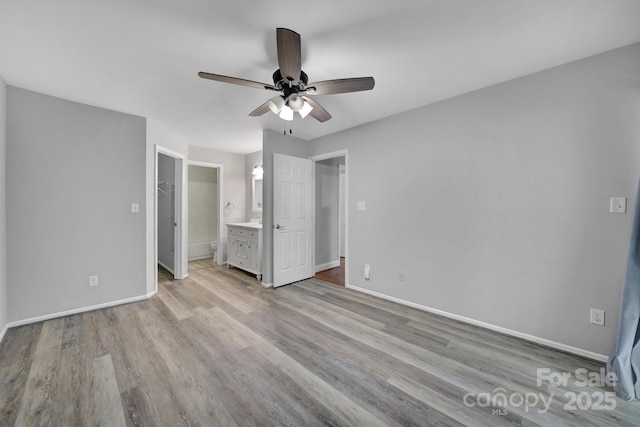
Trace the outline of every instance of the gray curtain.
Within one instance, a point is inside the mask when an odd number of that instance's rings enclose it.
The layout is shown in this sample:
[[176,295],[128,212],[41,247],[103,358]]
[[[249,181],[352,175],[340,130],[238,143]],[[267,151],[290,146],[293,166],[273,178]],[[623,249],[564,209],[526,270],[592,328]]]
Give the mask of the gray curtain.
[[636,400],[640,398],[640,272],[640,183],[639,183],[629,246],[627,264],[623,288],[618,333],[616,346],[607,363],[607,371],[615,373],[618,379],[618,384],[614,387],[618,396],[626,400]]

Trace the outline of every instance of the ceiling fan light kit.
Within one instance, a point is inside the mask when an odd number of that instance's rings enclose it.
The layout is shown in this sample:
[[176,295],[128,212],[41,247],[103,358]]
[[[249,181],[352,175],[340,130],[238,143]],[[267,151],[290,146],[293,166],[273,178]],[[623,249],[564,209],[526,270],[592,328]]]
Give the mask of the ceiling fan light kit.
[[284,120],[291,121],[296,111],[303,119],[309,114],[321,123],[328,120],[332,117],[322,106],[306,95],[326,95],[362,91],[371,90],[375,85],[374,77],[364,77],[330,80],[313,83],[308,85],[308,76],[301,68],[301,50],[300,35],[294,31],[284,28],[276,28],[276,38],[279,69],[273,73],[273,85],[239,78],[203,72],[197,73],[201,78],[250,87],[280,92],[283,94],[270,99],[250,113],[249,116],[261,116],[270,110]]
[[284,120],[288,121],[292,121],[294,117],[294,112],[292,109],[285,105],[281,110],[279,114],[279,117]]
[[300,110],[298,112],[303,119],[313,110],[313,108],[309,103],[305,102],[304,103],[304,104]]
[[304,105],[305,103],[304,99],[299,96],[296,94],[291,94],[289,97],[287,104],[293,111],[300,111]]
[[274,97],[268,101],[268,105],[271,111],[275,114],[279,114],[282,108],[285,104],[285,100],[284,97],[280,96],[275,96],[277,97]]
[[272,98],[267,103],[269,109],[275,114],[280,116],[284,120],[291,121],[294,117],[294,113],[298,113],[304,119],[314,108],[300,96],[293,94],[287,99],[280,95]]

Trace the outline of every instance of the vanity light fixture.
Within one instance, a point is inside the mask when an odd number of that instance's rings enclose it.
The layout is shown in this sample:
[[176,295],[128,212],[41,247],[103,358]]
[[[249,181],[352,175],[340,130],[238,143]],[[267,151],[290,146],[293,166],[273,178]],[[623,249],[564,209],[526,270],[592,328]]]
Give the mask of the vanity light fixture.
[[261,164],[254,166],[252,173],[253,178],[258,180],[260,179],[263,179],[263,175],[264,173],[262,164]]

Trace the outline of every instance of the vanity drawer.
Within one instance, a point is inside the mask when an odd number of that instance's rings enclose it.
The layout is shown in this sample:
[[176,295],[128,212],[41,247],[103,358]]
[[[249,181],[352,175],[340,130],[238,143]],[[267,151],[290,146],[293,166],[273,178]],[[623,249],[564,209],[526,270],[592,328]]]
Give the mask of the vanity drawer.
[[233,235],[245,237],[257,238],[258,236],[258,231],[245,228],[238,227],[228,226],[228,234]]
[[243,236],[245,230],[241,228],[237,227],[228,226],[228,234],[238,235],[239,236]]

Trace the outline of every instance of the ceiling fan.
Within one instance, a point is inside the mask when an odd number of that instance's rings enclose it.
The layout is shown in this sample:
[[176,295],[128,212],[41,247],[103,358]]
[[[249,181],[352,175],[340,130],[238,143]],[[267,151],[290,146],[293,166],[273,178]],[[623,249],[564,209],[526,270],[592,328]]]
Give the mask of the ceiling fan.
[[306,95],[327,95],[370,90],[374,88],[375,82],[373,77],[364,77],[329,80],[308,84],[308,76],[301,68],[301,49],[300,36],[297,32],[284,28],[277,28],[276,35],[278,62],[280,68],[273,73],[273,85],[239,78],[203,72],[197,74],[202,78],[244,86],[281,92],[281,94],[270,99],[250,113],[249,116],[261,116],[270,110],[285,120],[293,120],[295,111],[303,118],[310,114],[314,118],[322,123],[333,117],[317,102]]

